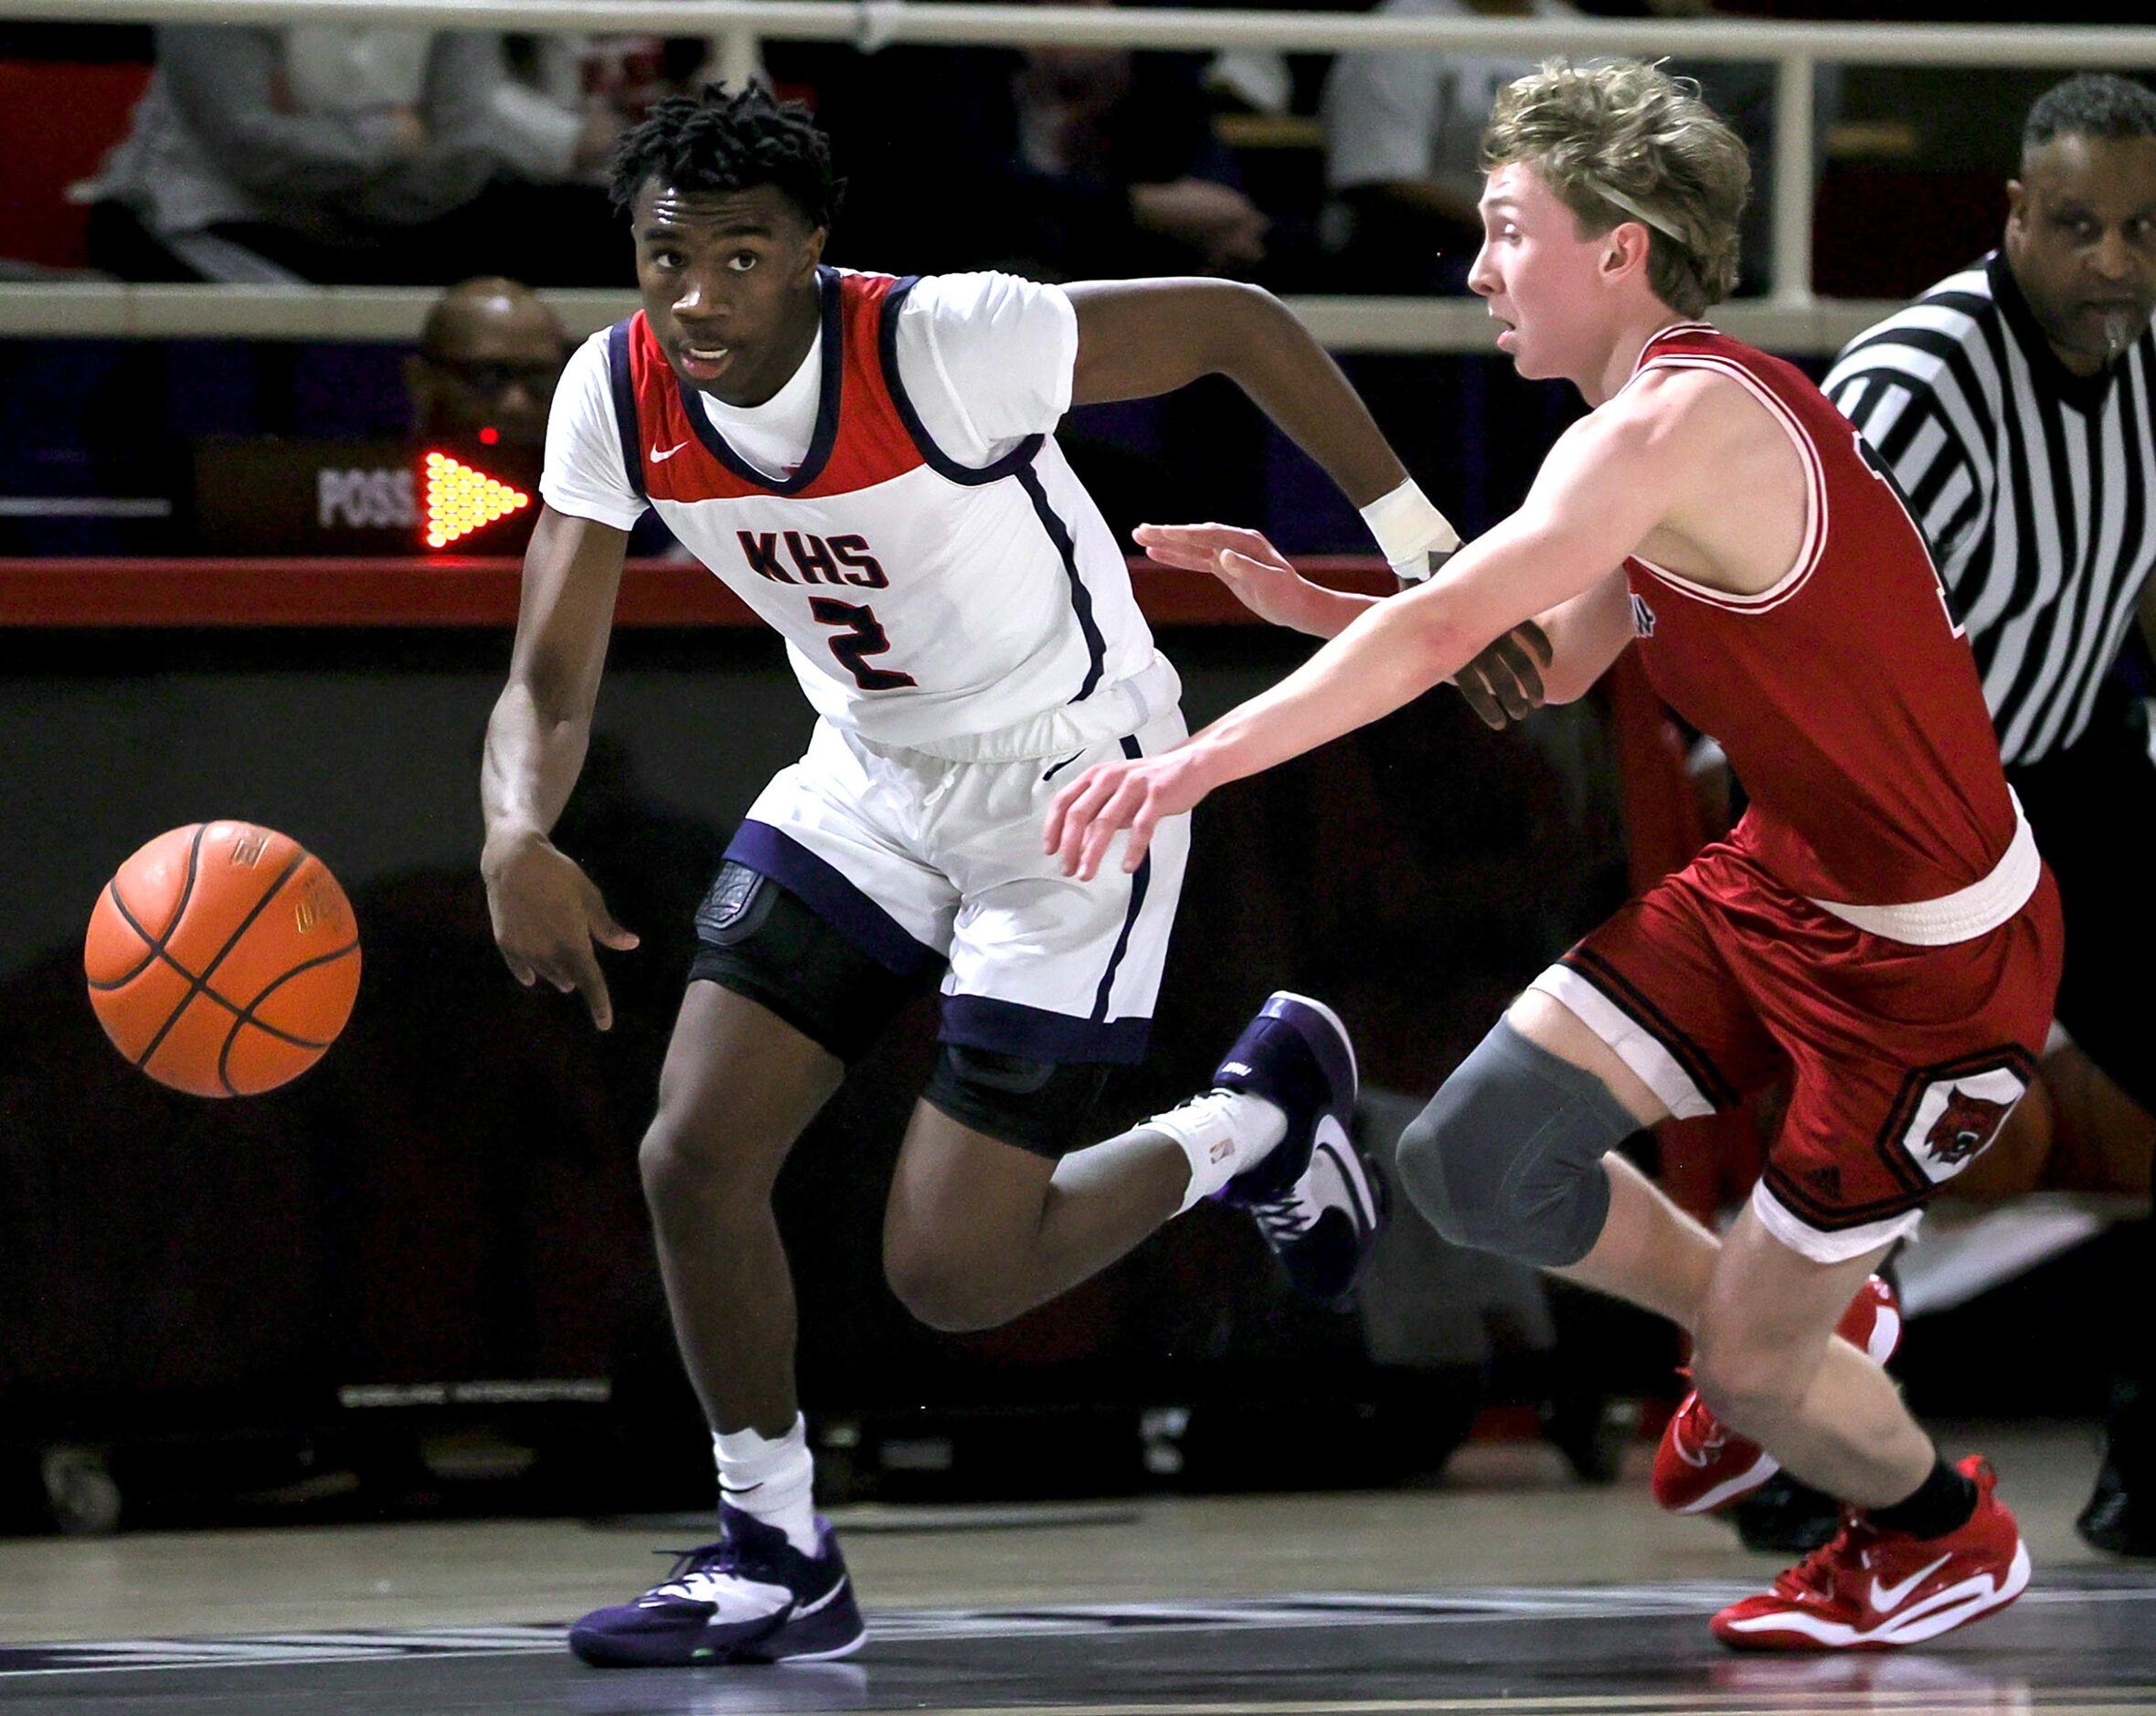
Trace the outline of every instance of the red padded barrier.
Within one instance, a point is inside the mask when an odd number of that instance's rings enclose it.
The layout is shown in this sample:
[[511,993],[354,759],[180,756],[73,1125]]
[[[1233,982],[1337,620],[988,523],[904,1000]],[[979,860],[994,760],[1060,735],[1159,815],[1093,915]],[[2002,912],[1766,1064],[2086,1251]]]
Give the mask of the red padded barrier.
[[[520,562],[511,557],[445,556],[423,559],[0,558],[0,625],[21,627],[513,626],[516,617]],[[615,620],[622,626],[754,625],[755,617],[708,572],[694,564],[636,560],[626,570]],[[1157,625],[1259,623],[1216,579],[1131,563],[1143,611]],[[1323,556],[1299,561],[1306,575],[1333,587],[1375,593],[1392,589],[1391,574],[1375,556]]]
[[0,227],[0,255],[58,269],[84,267],[88,209],[65,201],[65,187],[94,171],[105,151],[122,135],[152,71],[148,65],[0,59],[0,206],[8,211]]

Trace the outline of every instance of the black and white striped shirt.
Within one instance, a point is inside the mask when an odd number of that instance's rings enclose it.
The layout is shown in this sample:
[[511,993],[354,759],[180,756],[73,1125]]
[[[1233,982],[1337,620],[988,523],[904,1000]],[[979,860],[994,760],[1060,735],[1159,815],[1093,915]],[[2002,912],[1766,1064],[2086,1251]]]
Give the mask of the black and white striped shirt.
[[2049,348],[2002,255],[1994,254],[1859,336],[1840,355],[1822,388],[1892,469],[1911,503],[1974,649],[2005,762],[2033,763],[2075,742],[2087,726],[2100,683],[2117,657],[2156,558],[2156,335],[2146,329],[2123,359],[2095,378],[2074,376]]

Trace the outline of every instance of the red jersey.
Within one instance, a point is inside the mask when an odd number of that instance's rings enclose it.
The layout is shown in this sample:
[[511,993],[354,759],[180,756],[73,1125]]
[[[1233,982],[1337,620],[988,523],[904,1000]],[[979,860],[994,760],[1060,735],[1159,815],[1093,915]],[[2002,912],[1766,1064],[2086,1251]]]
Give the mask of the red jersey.
[[1950,613],[1927,547],[1893,483],[1874,466],[1854,428],[1800,371],[1699,322],[1664,329],[1647,343],[1634,375],[1658,368],[1712,370],[1745,386],[1787,432],[1808,473],[1809,503],[1804,537],[1793,567],[1768,590],[1748,597],[1712,588],[1634,556],[1624,562],[1643,667],[1664,701],[1721,745],[1750,801],[1731,840],[1792,891],[1809,898],[1867,906],[1940,899],[1982,882],[2006,857],[2018,828],[1972,653]]

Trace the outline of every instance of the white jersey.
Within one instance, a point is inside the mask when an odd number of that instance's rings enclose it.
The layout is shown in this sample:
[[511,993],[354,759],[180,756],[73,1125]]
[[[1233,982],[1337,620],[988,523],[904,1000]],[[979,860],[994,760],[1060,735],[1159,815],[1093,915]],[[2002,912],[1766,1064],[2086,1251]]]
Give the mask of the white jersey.
[[[823,718],[879,744],[927,747],[1034,725],[1044,750],[1068,736],[1130,733],[1174,703],[1179,687],[1136,605],[1122,552],[1051,436],[1068,403],[1077,342],[1075,312],[1062,291],[996,273],[908,280],[823,269],[820,336],[794,378],[763,407],[730,408],[681,383],[641,313],[596,335],[573,355],[554,401],[541,494],[555,510],[627,529],[649,503],[685,546],[787,641],[790,659],[809,701]],[[1076,726],[1039,721],[1058,711],[1078,717]]]

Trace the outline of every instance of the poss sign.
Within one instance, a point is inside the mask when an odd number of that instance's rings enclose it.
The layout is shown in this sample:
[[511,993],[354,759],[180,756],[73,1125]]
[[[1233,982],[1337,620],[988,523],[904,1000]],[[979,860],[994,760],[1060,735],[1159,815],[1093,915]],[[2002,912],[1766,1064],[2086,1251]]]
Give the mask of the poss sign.
[[536,512],[538,453],[503,447],[418,446],[407,441],[302,441],[262,438],[207,441],[194,448],[192,503],[186,511],[189,545],[199,553],[249,556],[407,556],[419,551],[519,555],[527,542]]

